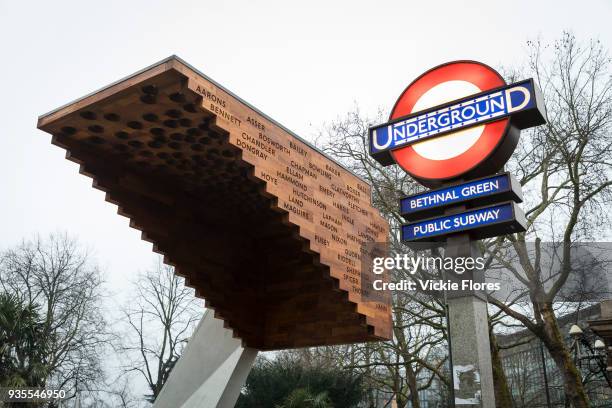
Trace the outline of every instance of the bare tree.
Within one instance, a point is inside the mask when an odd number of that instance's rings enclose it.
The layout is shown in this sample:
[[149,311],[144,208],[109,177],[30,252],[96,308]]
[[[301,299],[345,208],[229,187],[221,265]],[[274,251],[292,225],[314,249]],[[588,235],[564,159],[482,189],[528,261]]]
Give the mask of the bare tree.
[[[414,301],[402,303],[394,302],[394,335],[392,341],[380,343],[366,344],[360,346],[362,357],[350,367],[363,370],[363,374],[370,378],[374,389],[391,391],[397,402],[398,406],[404,406],[410,401],[411,406],[417,408],[421,406],[420,392],[431,387],[433,383],[442,384],[446,387],[450,385],[446,369],[447,353],[443,348],[445,344],[444,330],[440,330],[443,326],[444,311],[432,312],[430,303],[420,304]],[[438,326],[438,331],[433,327]]]
[[99,408],[142,408],[150,405],[134,392],[134,385],[130,378],[120,373],[119,376],[108,381],[104,388],[99,389],[95,397],[89,401],[82,402],[82,407]]
[[203,303],[195,297],[193,290],[185,286],[183,278],[176,276],[173,267],[164,265],[160,256],[155,268],[142,273],[133,285],[136,296],[130,299],[122,310],[128,327],[128,334],[120,346],[130,362],[124,365],[125,372],[137,372],[144,378],[151,392],[147,397],[150,402],[155,400],[180,356],[184,346],[195,328],[195,324],[201,319],[204,310]]
[[[519,178],[524,190],[528,232],[501,237],[483,243],[483,249],[488,255],[490,267],[496,261],[503,260],[503,248],[510,245],[520,258],[519,267],[510,271],[523,286],[523,290],[507,302],[494,298],[489,300],[507,316],[527,328],[542,340],[563,376],[566,399],[576,407],[587,407],[589,403],[578,372],[572,360],[557,323],[558,297],[572,271],[572,246],[575,242],[591,240],[609,224],[602,221],[608,216],[605,207],[610,204],[611,169],[612,79],[610,73],[610,58],[601,43],[594,40],[582,46],[571,34],[565,33],[561,39],[548,46],[535,42],[529,42],[529,62],[524,71],[534,77],[544,92],[549,124],[524,133],[508,169]],[[372,186],[374,204],[390,222],[392,251],[405,252],[398,243],[398,228],[402,221],[397,206],[398,197],[421,190],[398,166],[382,167],[368,155],[367,130],[369,125],[382,122],[382,114],[370,122],[356,110],[346,118],[335,122],[319,140],[325,150],[370,182]],[[545,278],[542,272],[538,250],[531,254],[526,249],[528,239],[536,240],[536,249],[543,238],[561,244],[560,266]],[[432,298],[428,303],[433,314],[438,307]],[[529,306],[520,311],[519,304],[525,305],[525,295]]]
[[[40,326],[41,336],[45,339],[43,352],[37,351],[41,356],[40,363],[45,366],[46,377],[38,384],[30,384],[66,390],[69,398],[74,398],[79,391],[86,392],[94,390],[103,380],[104,375],[101,365],[100,357],[109,340],[106,330],[106,323],[102,309],[102,280],[100,271],[92,262],[87,252],[82,249],[74,238],[70,238],[66,233],[57,233],[43,239],[39,237],[2,252],[0,258],[0,289],[17,297],[24,304],[35,307],[40,317]],[[22,356],[24,364],[32,356]]]
[[[445,322],[446,310],[441,299],[420,293],[405,292],[392,294],[392,311],[394,319],[394,338],[391,342],[354,346],[351,350],[351,362],[348,366],[361,370],[373,389],[391,392],[400,407],[409,400],[414,408],[420,407],[419,392],[431,386],[434,382],[445,387],[451,384],[444,369],[447,362],[447,354],[441,356],[439,352],[447,342]],[[415,182],[402,170],[395,166],[383,167],[369,155],[367,134],[370,124],[384,122],[382,111],[373,119],[366,118],[356,109],[345,117],[331,123],[316,141],[322,149],[369,182],[373,190],[373,203],[390,224],[390,254],[399,254],[411,251],[400,243],[399,229],[403,221],[397,204],[401,196],[419,191],[422,187]],[[395,280],[414,279],[406,270],[393,271]],[[440,271],[419,270],[418,274],[425,277],[440,276]]]
[[[572,261],[573,246],[576,242],[594,240],[604,224],[602,220],[608,215],[604,209],[610,202],[612,151],[612,78],[610,74],[610,59],[606,50],[598,40],[581,45],[570,33],[564,33],[563,37],[549,46],[536,42],[530,42],[529,69],[544,92],[549,123],[526,134],[521,143],[516,156],[509,167],[519,178],[526,195],[526,212],[529,230],[525,233],[502,237],[487,244],[489,253],[496,257],[507,239],[519,259],[519,267],[509,268],[514,277],[525,286],[526,303],[519,296],[510,303],[490,297],[490,302],[527,328],[544,343],[563,378],[566,399],[576,407],[589,407],[589,402],[578,371],[572,359],[557,320],[556,306],[562,289],[573,272]],[[544,272],[541,260],[542,248],[540,243],[543,238],[559,243],[560,253],[558,267],[550,273]],[[535,251],[528,251],[527,238],[536,240]]]

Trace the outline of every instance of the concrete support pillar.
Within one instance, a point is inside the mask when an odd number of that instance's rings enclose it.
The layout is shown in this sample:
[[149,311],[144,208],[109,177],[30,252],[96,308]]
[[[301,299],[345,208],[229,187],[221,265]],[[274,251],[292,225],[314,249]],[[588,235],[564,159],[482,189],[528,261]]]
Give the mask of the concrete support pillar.
[[449,315],[449,330],[452,341],[451,351],[452,355],[453,379],[455,402],[455,407],[482,407],[495,408],[494,390],[487,316],[487,303],[474,296],[448,299]]
[[257,355],[258,350],[242,347],[240,340],[233,338],[231,330],[225,329],[221,320],[214,318],[213,312],[209,310],[205,314],[161,391],[154,405],[155,408],[233,408],[248,374]]
[[[474,407],[495,408],[495,400],[488,325],[487,302],[483,293],[466,290],[460,290],[447,293],[447,301],[449,317],[449,334],[451,341],[451,366],[452,366],[455,407],[460,408]],[[452,257],[476,257],[480,256],[476,243],[472,241],[466,233],[458,236],[449,237],[445,256]],[[475,282],[484,282],[484,271],[468,272],[459,275],[453,271],[448,271],[448,278],[458,283],[461,288],[461,280],[471,280]]]

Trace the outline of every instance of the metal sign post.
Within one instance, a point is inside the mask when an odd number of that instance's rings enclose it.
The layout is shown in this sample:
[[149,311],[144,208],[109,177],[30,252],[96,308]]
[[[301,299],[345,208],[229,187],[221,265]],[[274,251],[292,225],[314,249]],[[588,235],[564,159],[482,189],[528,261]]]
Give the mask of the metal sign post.
[[[476,240],[526,231],[525,216],[518,205],[522,200],[520,185],[509,173],[496,174],[510,157],[518,142],[520,130],[545,123],[546,117],[541,93],[532,78],[508,85],[496,71],[486,65],[472,61],[456,61],[433,68],[412,82],[399,97],[387,122],[370,128],[369,135],[370,155],[383,165],[397,164],[425,187],[443,187],[400,199],[400,213],[408,222],[401,227],[401,241],[408,243],[422,242],[435,246],[445,246],[445,257],[456,261],[460,258],[473,260],[481,256]],[[461,273],[456,270],[444,271],[446,279],[457,284],[458,290],[446,291],[448,325],[454,406],[495,408],[486,295],[475,285],[484,283],[484,270],[468,269]]]

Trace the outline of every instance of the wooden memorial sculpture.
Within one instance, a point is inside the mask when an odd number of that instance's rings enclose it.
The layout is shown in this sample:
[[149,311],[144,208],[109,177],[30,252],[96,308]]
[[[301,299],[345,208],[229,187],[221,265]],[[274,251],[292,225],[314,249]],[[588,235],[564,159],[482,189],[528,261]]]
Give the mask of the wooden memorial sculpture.
[[386,242],[389,226],[371,205],[371,186],[280,125],[176,57],[171,57],[138,73],[39,118],[38,127],[53,135],[53,143],[67,150],[67,158],[79,164],[81,173],[91,177],[95,187],[106,192],[106,200],[118,205],[120,214],[130,218],[130,225],[142,231],[142,235],[186,281],[245,346],[265,350],[390,339],[391,335],[391,310],[386,300],[368,300],[361,285],[360,249],[365,242]]

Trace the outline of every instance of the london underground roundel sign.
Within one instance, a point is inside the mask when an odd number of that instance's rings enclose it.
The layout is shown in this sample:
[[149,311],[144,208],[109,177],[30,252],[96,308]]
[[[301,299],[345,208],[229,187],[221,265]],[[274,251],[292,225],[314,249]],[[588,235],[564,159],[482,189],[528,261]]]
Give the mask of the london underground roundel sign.
[[454,181],[488,175],[502,168],[516,147],[521,129],[545,123],[545,113],[539,90],[532,79],[508,85],[498,73],[487,65],[472,61],[456,61],[436,67],[424,73],[410,84],[399,97],[392,110],[389,122],[371,128],[369,138],[371,155],[384,165],[397,164],[417,180],[428,186],[435,186]]

